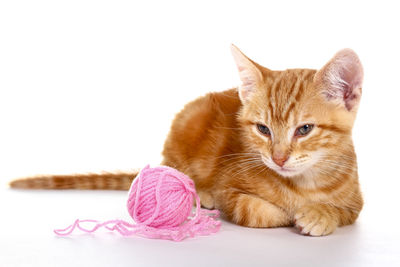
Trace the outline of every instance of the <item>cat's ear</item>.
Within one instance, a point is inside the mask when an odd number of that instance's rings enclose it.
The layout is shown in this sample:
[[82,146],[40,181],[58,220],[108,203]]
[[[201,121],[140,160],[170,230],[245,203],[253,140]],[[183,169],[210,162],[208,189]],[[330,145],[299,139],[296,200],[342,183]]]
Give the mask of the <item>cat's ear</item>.
[[263,77],[262,73],[259,68],[259,66],[242,53],[236,46],[232,44],[231,47],[231,51],[235,62],[238,68],[240,78],[242,83],[239,87],[239,96],[242,102],[245,102],[256,89],[263,81]]
[[336,54],[323,68],[316,73],[314,80],[321,89],[324,96],[330,101],[336,101],[344,106],[349,111],[356,110],[360,100],[362,92],[363,72],[363,67],[356,53],[350,49],[343,49]]

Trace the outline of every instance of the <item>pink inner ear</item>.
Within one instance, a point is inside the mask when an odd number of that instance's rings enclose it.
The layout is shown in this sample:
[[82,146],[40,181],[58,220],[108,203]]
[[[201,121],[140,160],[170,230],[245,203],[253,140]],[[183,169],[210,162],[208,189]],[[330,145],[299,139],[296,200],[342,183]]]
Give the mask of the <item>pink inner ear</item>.
[[323,80],[325,84],[325,92],[324,92],[328,99],[343,99],[346,108],[350,111],[358,104],[361,97],[361,92],[363,77],[363,69],[359,59],[355,52],[349,49],[344,49],[337,53],[333,59],[321,70],[324,74]]
[[344,85],[343,99],[345,103],[346,109],[350,110],[357,104],[360,99],[361,95],[362,79],[362,71],[360,71],[359,66],[356,65],[358,64],[351,64],[352,62],[349,62],[350,64],[346,64],[344,72],[342,73],[343,77],[342,79],[347,82]]
[[248,99],[250,95],[254,92],[256,86],[260,79],[259,77],[259,73],[254,69],[250,67],[250,68],[243,67],[239,66],[239,73],[242,84],[239,88],[239,94],[242,100],[244,100]]

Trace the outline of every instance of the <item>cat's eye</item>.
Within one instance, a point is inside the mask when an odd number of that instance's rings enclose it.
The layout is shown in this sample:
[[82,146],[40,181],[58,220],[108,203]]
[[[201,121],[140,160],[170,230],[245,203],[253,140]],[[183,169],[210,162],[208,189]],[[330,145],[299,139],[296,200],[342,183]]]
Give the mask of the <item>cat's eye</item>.
[[271,134],[271,133],[268,127],[264,125],[260,124],[257,124],[257,127],[258,131],[264,135],[270,136]]
[[312,124],[306,124],[302,126],[301,126],[296,129],[295,136],[304,136],[306,135],[313,129],[314,125]]

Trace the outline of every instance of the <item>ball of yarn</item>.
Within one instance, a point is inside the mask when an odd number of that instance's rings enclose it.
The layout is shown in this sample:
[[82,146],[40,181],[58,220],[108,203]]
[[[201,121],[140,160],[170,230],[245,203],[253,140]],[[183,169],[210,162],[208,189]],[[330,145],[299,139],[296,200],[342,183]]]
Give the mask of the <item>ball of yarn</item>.
[[[139,235],[143,237],[180,241],[188,237],[193,237],[199,235],[208,235],[219,231],[221,223],[217,219],[219,216],[219,210],[209,210],[201,209],[199,196],[196,193],[194,182],[184,174],[172,168],[164,166],[152,168],[146,165],[140,172],[134,180],[132,184],[128,195],[127,208],[130,215],[133,219],[135,223],[130,223],[119,219],[102,222],[95,220],[82,220],[78,219],[71,225],[64,229],[57,229],[53,231],[58,235],[63,236],[71,234],[75,228],[87,233],[92,233],[96,231],[100,228],[104,228],[110,231],[116,231],[124,236]],[[81,224],[95,224],[92,228],[85,227]],[[192,212],[193,204],[195,202],[195,210]]]
[[137,224],[149,226],[157,228],[166,228],[177,227],[186,221],[191,212],[193,204],[193,196],[195,192],[195,187],[193,181],[184,174],[172,168],[163,166],[152,168],[148,166],[143,169],[135,180],[130,189],[127,205],[128,211],[131,216]]

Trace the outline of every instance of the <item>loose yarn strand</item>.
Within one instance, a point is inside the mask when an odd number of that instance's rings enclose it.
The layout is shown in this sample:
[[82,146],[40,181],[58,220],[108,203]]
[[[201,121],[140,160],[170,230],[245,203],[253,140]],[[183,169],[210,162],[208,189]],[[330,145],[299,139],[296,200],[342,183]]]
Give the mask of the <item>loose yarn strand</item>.
[[[218,220],[219,214],[219,210],[207,210],[201,208],[200,199],[196,192],[193,181],[182,173],[172,168],[163,166],[152,168],[146,166],[138,175],[133,182],[130,189],[127,205],[128,211],[135,223],[132,224],[122,220],[112,220],[101,222],[94,220],[81,220],[77,219],[73,224],[64,229],[57,229],[53,231],[60,236],[65,236],[69,235],[77,228],[83,232],[92,233],[96,231],[100,228],[104,228],[109,231],[116,231],[124,236],[129,236],[136,235],[148,238],[163,239],[177,241],[181,241],[188,237],[208,235],[219,231],[221,224]],[[90,223],[95,225],[87,228],[81,225]],[[195,202],[195,207],[192,211],[193,201]]]

